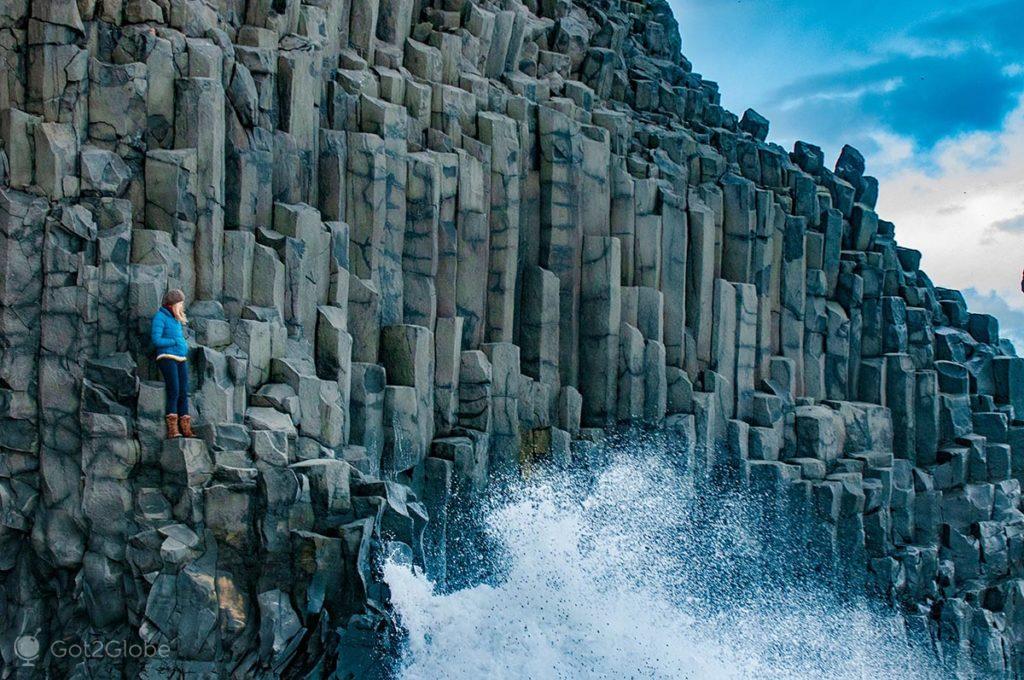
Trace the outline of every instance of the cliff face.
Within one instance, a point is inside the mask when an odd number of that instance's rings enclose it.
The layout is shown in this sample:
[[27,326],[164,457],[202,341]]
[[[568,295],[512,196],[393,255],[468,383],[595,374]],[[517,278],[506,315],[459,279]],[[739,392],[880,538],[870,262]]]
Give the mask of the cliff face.
[[[930,630],[950,668],[1019,671],[1024,660],[1024,514],[1019,510],[1024,457],[1024,367],[989,316],[969,314],[960,293],[935,286],[874,210],[878,189],[857,150],[845,148],[833,173],[816,147],[800,142],[791,153],[766,142],[768,122],[750,110],[740,119],[719,106],[717,87],[690,70],[667,2],[610,0],[8,0],[0,5],[0,172],[0,645],[6,674],[19,673],[165,675],[172,669],[249,676],[313,668],[360,674],[388,614],[376,559],[387,550],[443,579],[449,512],[496,477],[581,454],[612,425],[663,427],[688,443],[705,468],[725,467],[813,518],[822,545],[844,563],[867,566],[878,591],[900,602],[916,627]],[[147,339],[149,321],[167,287],[182,287],[189,299],[193,403],[200,439],[163,442],[162,391]],[[52,651],[91,640],[136,642],[162,649],[157,658],[86,658]]]

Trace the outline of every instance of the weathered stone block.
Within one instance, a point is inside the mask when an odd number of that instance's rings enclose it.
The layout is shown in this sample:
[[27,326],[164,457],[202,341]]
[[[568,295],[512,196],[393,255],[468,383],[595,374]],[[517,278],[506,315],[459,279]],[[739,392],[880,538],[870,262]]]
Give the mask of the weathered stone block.
[[894,451],[898,457],[915,461],[916,443],[915,408],[916,379],[913,363],[907,355],[899,354],[887,354],[885,358],[886,362],[886,404],[892,413],[894,433]]
[[800,406],[796,408],[795,421],[798,457],[814,458],[828,462],[834,461],[842,452],[845,444],[846,432],[842,418],[832,410],[821,406]]
[[558,421],[561,428],[569,432],[572,436],[576,436],[580,430],[582,407],[582,398],[579,392],[575,388],[569,387],[563,387],[559,395],[558,412]]
[[428,442],[433,439],[434,429],[434,379],[435,373],[434,338],[430,331],[421,326],[407,325],[385,326],[381,333],[381,361],[385,368],[390,384],[413,387],[416,391],[417,403],[417,422],[420,428],[423,441]]
[[748,180],[729,174],[723,181],[725,215],[721,273],[724,279],[738,283],[746,283],[751,281],[752,265],[752,243],[756,228],[756,213],[754,209],[754,184]]
[[557,394],[559,386],[558,359],[559,347],[559,279],[552,273],[539,267],[531,267],[524,271],[522,300],[534,301],[524,305],[521,314],[521,336],[520,340],[523,373],[549,386],[552,394]]
[[458,424],[464,427],[486,433],[490,432],[491,420],[491,406],[492,378],[491,365],[483,351],[477,350],[461,352],[459,372],[458,395],[459,393]]
[[123,142],[133,146],[141,144],[147,126],[148,100],[148,69],[145,63],[109,64],[94,59],[90,61],[89,122],[89,136],[94,139],[111,143]]
[[1024,358],[1012,357],[995,357],[992,361],[992,366],[995,382],[995,398],[998,403],[1012,406],[1018,419],[1024,418]]
[[[489,343],[481,346],[491,364],[491,420],[489,453],[491,469],[498,474],[506,474],[516,469],[519,460],[520,442],[519,422],[520,418],[520,352],[518,347],[511,343]],[[523,410],[528,407],[524,403]]]
[[664,421],[668,409],[669,393],[666,363],[666,350],[663,344],[655,340],[647,340],[645,344],[644,361],[644,420],[649,423],[658,424]]
[[73,127],[68,124],[46,122],[33,125],[34,140],[35,183],[43,193],[52,200],[70,199],[79,196],[80,182],[78,175],[78,142]]
[[355,362],[352,364],[350,406],[350,442],[364,447],[367,455],[373,466],[379,470],[384,446],[384,392],[386,384],[386,376],[383,367],[372,364]]
[[426,456],[429,439],[424,439],[418,416],[420,401],[413,387],[389,385],[384,388],[384,445],[381,469],[384,474],[389,476],[398,474],[415,466]]
[[434,379],[434,424],[436,432],[443,434],[450,433],[457,421],[459,398],[459,375],[461,360],[462,321],[460,317],[438,319],[434,339],[435,366]]
[[380,294],[371,281],[353,277],[349,281],[348,316],[348,330],[353,339],[353,360],[368,363],[376,363],[378,359],[381,321],[380,316]]
[[106,150],[87,146],[82,148],[80,159],[81,165],[81,190],[83,194],[92,195],[119,196],[126,190],[132,174],[130,169],[118,155]]
[[258,244],[254,246],[252,272],[252,291],[251,296],[253,304],[262,307],[267,307],[275,309],[283,320],[284,293],[285,285],[285,268],[275,252],[271,248]]
[[42,121],[41,117],[29,114],[12,107],[0,111],[0,136],[3,140],[8,166],[7,174],[10,187],[14,189],[28,190],[34,183],[34,147],[34,126]]

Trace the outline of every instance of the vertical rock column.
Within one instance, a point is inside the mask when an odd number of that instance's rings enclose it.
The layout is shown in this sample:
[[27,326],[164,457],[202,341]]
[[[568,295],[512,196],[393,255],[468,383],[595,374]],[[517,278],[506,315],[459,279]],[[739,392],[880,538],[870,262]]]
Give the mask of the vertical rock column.
[[940,442],[939,412],[940,398],[937,372],[933,370],[916,371],[915,380],[915,426],[916,464],[920,466],[933,465],[936,461],[936,455]]
[[385,369],[379,365],[353,361],[351,369],[350,434],[350,443],[364,447],[370,468],[380,472],[385,444],[384,427],[384,409],[386,378]]
[[735,373],[736,407],[736,419],[751,421],[753,414],[753,402],[756,380],[756,373],[758,313],[758,299],[756,287],[752,284],[737,284],[736,289],[736,369]]
[[520,176],[519,139],[514,121],[508,117],[485,113],[479,115],[480,141],[490,146],[491,156],[489,254],[487,286],[487,319],[485,336],[488,342],[512,342],[513,330],[519,239],[520,211]]
[[457,233],[458,193],[460,181],[460,159],[454,152],[434,155],[440,169],[440,178],[438,225],[438,267],[436,280],[437,308],[438,318],[454,318],[457,313],[458,237]]
[[514,337],[518,344],[520,338],[522,313],[525,309],[523,302],[523,290],[525,271],[530,268],[540,266],[540,201],[539,140],[537,133],[537,105],[523,97],[515,97],[505,111],[515,119],[519,143],[520,178],[519,239],[517,254],[516,301],[514,307]]
[[737,336],[737,296],[736,287],[724,279],[716,279],[714,283],[713,312],[714,317],[711,346],[712,358],[710,368],[714,376],[705,375],[705,391],[710,392],[714,391],[720,394],[724,416],[730,420],[735,412],[735,388]]
[[[385,430],[394,433],[388,436],[382,470],[393,474],[403,472],[417,465],[426,457],[434,432],[434,339],[432,333],[424,327],[409,325],[384,326],[381,337],[381,355],[389,385],[386,391],[384,418]],[[411,388],[408,392],[413,401],[411,409],[405,408],[406,390],[393,390],[392,386]]]
[[435,334],[434,419],[436,433],[440,435],[448,435],[456,425],[458,415],[462,335],[462,317],[444,317],[438,319]]
[[586,235],[610,236],[611,202],[610,154],[609,137],[607,130],[594,126],[583,126],[582,131],[581,142],[582,162],[580,180],[581,209],[580,222]]
[[291,205],[276,203],[274,210],[274,226],[276,231],[285,237],[284,245],[286,282],[285,291],[285,320],[294,336],[311,340],[314,334],[316,319],[316,306],[327,303],[330,284],[330,233],[324,228],[318,211],[305,204]]
[[349,44],[363,59],[370,63],[374,63],[374,56],[377,45],[376,34],[379,12],[379,2],[375,0],[370,1],[353,3],[350,15],[349,32]]
[[611,167],[611,180],[612,186],[610,235],[619,239],[622,253],[622,264],[621,269],[623,285],[633,285],[635,230],[635,181],[628,171],[625,156],[613,156]]
[[804,313],[806,288],[805,247],[805,222],[802,218],[787,216],[782,244],[781,294],[780,341],[782,355],[794,362],[796,383],[801,390],[803,383],[803,361]]
[[826,348],[824,380],[825,396],[830,399],[842,401],[850,399],[850,366],[852,323],[843,307],[838,302],[829,302],[826,308],[827,320],[825,350]]
[[685,355],[685,367],[690,377],[695,379],[701,369],[709,366],[711,361],[712,315],[713,306],[712,295],[714,275],[715,241],[715,228],[713,212],[702,202],[691,202],[688,212],[689,235],[687,250],[687,261],[686,304],[687,345]]
[[96,309],[97,282],[95,267],[87,265],[86,253],[95,246],[97,227],[91,212],[81,205],[63,207],[46,218],[43,251],[41,314],[39,320],[38,389],[40,449],[39,454],[43,504],[48,508],[48,529],[70,532],[71,540],[63,540],[55,533],[45,549],[57,566],[68,567],[76,565],[83,557],[85,535],[79,527],[86,527],[80,476],[82,468],[82,429],[80,413],[85,363],[95,353]]
[[44,222],[49,206],[44,199],[8,189],[0,189],[0,331],[6,340],[0,351],[0,378],[4,386],[0,422],[4,449],[36,454],[38,445],[38,408],[37,404],[38,366],[35,360],[40,340],[39,318],[41,313]]
[[620,327],[616,403],[618,421],[624,423],[634,423],[643,416],[645,391],[644,380],[644,358],[645,350],[644,339],[640,331],[633,324],[621,323]]
[[[46,511],[54,499],[43,497],[44,505],[33,512],[39,500],[41,476],[52,465],[41,457],[40,426],[42,421],[39,402],[40,368],[37,362],[41,336],[44,225],[49,206],[47,200],[7,188],[0,188],[0,333],[5,339],[0,348],[0,453],[9,470],[4,486],[8,500],[4,500],[5,526],[2,539],[4,590],[12,595],[10,575],[16,568],[27,576],[31,565],[29,546],[33,534],[38,535],[37,544],[48,558],[51,550],[56,552],[55,567],[76,562],[81,555],[82,539],[70,514],[63,510]],[[15,597],[6,596],[9,608],[2,626],[3,634],[13,637],[25,630],[44,630],[52,611],[37,588],[27,587]],[[26,580],[25,585],[30,586],[34,580]],[[16,465],[8,462],[23,461]]]
[[438,303],[436,280],[438,272],[438,234],[441,203],[441,168],[431,153],[410,154],[409,161],[407,222],[402,261],[403,273],[403,300],[404,318],[407,323],[423,326],[433,331],[436,322]]
[[997,357],[992,360],[995,386],[995,399],[997,403],[1012,406],[1018,420],[1024,417],[1024,358],[1012,357]]
[[[173,255],[174,262],[163,262],[157,253],[149,253],[142,257],[133,257],[133,263],[149,266],[168,266],[172,270],[166,272],[184,292],[187,299],[196,299],[196,265],[194,254],[199,209],[197,156],[195,148],[171,150],[154,150],[147,154],[145,164],[146,189],[145,218],[146,229],[166,232],[178,252]],[[150,238],[158,238],[155,233]]]
[[886,404],[892,413],[893,429],[893,450],[896,456],[916,462],[915,404],[916,376],[912,360],[905,354],[886,354],[885,359],[885,369],[886,381],[885,390]]
[[[275,193],[275,175],[279,184],[288,170],[280,167],[285,159],[275,156],[275,134],[273,118],[277,116],[277,81],[278,61],[275,57],[276,51],[268,47],[252,45],[236,45],[234,73],[225,85],[229,105],[226,124],[225,193],[225,222],[227,227],[251,231],[270,222]],[[325,156],[319,159],[319,164],[325,175],[326,183],[321,189],[326,198],[320,205],[332,219],[344,219],[344,206],[345,132],[324,132],[320,139],[324,144]],[[152,94],[160,81],[154,81],[151,65],[150,89]],[[328,159],[333,159],[335,164],[332,171]],[[160,61],[160,69],[169,68]],[[289,200],[281,194],[280,200]]]
[[539,267],[532,267],[524,272],[522,300],[527,301],[522,313],[520,340],[523,373],[547,386],[550,399],[549,412],[553,412],[560,386],[559,365],[559,280],[554,274]]
[[615,424],[617,413],[616,405],[621,313],[621,294],[620,279],[621,253],[618,239],[586,236],[583,241],[583,270],[579,357],[580,365],[580,392],[583,397],[582,423],[587,427],[606,427]]
[[660,285],[662,261],[662,215],[658,212],[659,190],[658,180],[645,179],[635,181],[635,227],[634,278],[631,285],[656,288]]
[[803,379],[803,395],[818,400],[825,398],[825,343],[829,319],[827,308],[828,303],[824,295],[822,271],[808,268],[806,280],[806,295],[804,309]]
[[353,274],[363,280],[376,281],[382,251],[385,224],[386,162],[383,141],[379,136],[365,133],[349,132],[348,137],[347,213],[346,220],[351,227],[350,256]]
[[489,248],[490,182],[490,152],[483,156],[486,147],[478,144],[474,149],[478,154],[459,149],[459,187],[458,191],[457,246],[456,308],[458,316],[463,317],[463,349],[477,349],[485,337]]
[[[277,65],[278,115],[278,129],[275,141],[275,199],[290,202],[304,202],[314,205],[318,203],[318,154],[321,92],[321,69],[324,62],[320,41],[314,41],[295,35],[290,35],[279,41]],[[282,177],[282,172],[286,167],[289,171],[287,176]]]
[[129,331],[130,252],[134,237],[131,204],[126,200],[103,197],[92,203],[98,230],[97,235],[96,272],[99,297],[97,301],[95,350],[98,357],[129,350],[129,339],[134,340]]
[[758,379],[768,378],[769,358],[776,352],[774,328],[774,310],[777,305],[777,297],[775,293],[779,288],[780,263],[776,261],[777,224],[781,221],[782,210],[774,203],[774,193],[767,191],[758,191],[756,195],[757,214],[756,219],[757,228],[752,257],[752,281],[757,291],[756,363]]
[[[863,275],[853,272],[840,270],[834,295],[836,304],[840,307],[830,320],[831,325],[827,350],[828,374],[831,378],[827,386],[831,388],[830,396],[842,394],[844,399],[854,399],[859,391],[860,374],[864,345],[864,317],[866,284],[873,279],[867,270]],[[829,266],[827,250],[822,264]],[[829,242],[826,235],[826,249]],[[842,365],[845,358],[846,366]]]
[[343,423],[342,442],[347,444],[350,438],[351,426],[350,406],[352,375],[351,355],[352,351],[352,338],[347,331],[347,321],[345,310],[335,306],[326,305],[318,308],[314,352],[316,374],[322,380],[335,382],[338,394],[337,404],[342,413]]
[[[122,581],[130,572],[126,551],[128,540],[135,530],[135,523],[131,511],[133,504],[132,486],[127,482],[139,461],[140,445],[134,437],[130,419],[124,415],[91,412],[83,408],[81,414],[83,429],[82,470],[84,475],[82,490],[83,511],[91,526],[89,545],[83,559],[83,575],[86,588],[90,595],[85,601],[91,624],[101,629],[121,624],[127,617],[127,602],[129,598]],[[82,389],[88,401],[103,410],[121,411],[130,405],[136,396],[137,384],[133,362],[128,354],[117,354],[108,359],[89,363]]]
[[326,221],[344,221],[346,217],[348,196],[347,191],[347,166],[348,158],[347,135],[344,131],[320,129],[320,137],[318,145],[318,196],[317,205]]
[[178,79],[175,94],[175,149],[196,149],[197,228],[193,254],[182,253],[184,257],[194,257],[196,277],[196,295],[198,299],[219,299],[223,284],[223,250],[225,159],[225,101],[223,87],[217,79],[196,77]]
[[491,366],[491,421],[489,451],[491,469],[495,474],[508,475],[517,472],[520,460],[519,395],[520,365],[520,348],[511,343],[489,343],[482,346]]
[[[580,197],[578,180],[582,158],[579,142],[579,124],[558,111],[542,106],[539,110],[539,133],[541,145],[541,265],[558,277],[560,305],[559,328],[559,369],[563,386],[574,386],[578,385],[580,354],[580,311],[582,230],[579,220]],[[618,334],[616,327],[614,337],[616,347]],[[613,360],[609,367],[616,366]]]
[[404,107],[390,104],[364,95],[361,100],[362,125],[365,131],[375,134],[383,139],[385,161],[383,229],[376,281],[379,285],[382,325],[401,324],[403,313],[403,298],[402,266],[407,210],[406,188],[408,177],[408,169],[406,136],[407,112]]
[[458,422],[461,427],[481,433],[483,440],[490,434],[492,417],[491,401],[492,393],[492,367],[485,353],[480,350],[468,350],[461,353],[459,372],[458,395]]
[[664,295],[664,341],[667,364],[679,368],[685,368],[687,312],[687,269],[689,238],[688,216],[683,198],[671,192],[663,192],[662,219],[661,274],[660,289]]
[[757,230],[757,215],[755,207],[755,190],[753,182],[730,174],[723,181],[724,207],[724,230],[721,277],[727,280],[738,283],[752,283],[752,258],[753,244]]

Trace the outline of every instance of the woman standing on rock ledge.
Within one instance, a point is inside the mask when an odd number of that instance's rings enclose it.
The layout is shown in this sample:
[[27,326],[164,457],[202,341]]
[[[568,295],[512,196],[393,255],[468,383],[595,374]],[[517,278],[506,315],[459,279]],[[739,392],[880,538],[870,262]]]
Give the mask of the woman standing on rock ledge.
[[163,299],[162,306],[153,317],[151,328],[151,339],[157,353],[156,361],[165,382],[166,403],[165,408],[165,419],[168,439],[180,437],[193,437],[188,406],[189,383],[187,362],[188,348],[184,332],[184,327],[187,321],[184,309],[184,293],[177,288],[166,293]]

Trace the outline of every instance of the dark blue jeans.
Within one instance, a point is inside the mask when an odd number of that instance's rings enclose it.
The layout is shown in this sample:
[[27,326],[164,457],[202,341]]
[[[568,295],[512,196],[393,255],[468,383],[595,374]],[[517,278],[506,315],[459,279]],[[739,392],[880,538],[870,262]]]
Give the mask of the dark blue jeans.
[[180,416],[189,415],[188,401],[189,385],[187,362],[164,358],[156,362],[163,376],[165,387],[166,400],[165,405],[165,415],[176,414]]

